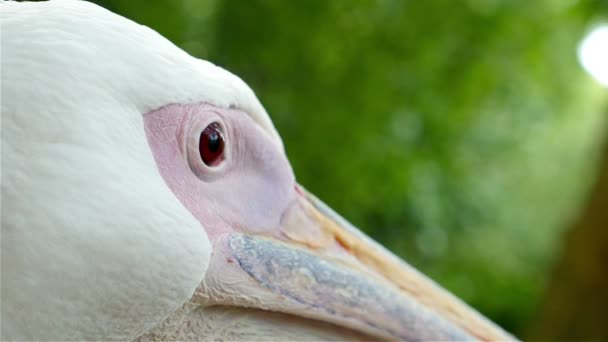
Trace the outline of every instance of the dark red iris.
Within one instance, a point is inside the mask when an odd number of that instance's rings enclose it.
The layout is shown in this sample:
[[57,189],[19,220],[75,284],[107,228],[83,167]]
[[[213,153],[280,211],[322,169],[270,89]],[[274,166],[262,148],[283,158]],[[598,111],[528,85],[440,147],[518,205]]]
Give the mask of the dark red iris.
[[221,127],[216,121],[207,126],[200,135],[199,146],[199,153],[204,163],[208,166],[216,166],[222,159],[225,141]]

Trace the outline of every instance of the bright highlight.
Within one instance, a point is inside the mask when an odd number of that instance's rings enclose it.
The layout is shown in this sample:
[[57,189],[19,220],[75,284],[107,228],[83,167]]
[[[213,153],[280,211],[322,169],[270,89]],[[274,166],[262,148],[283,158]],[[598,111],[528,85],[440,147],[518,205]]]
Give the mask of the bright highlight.
[[595,79],[604,86],[608,87],[608,25],[604,24],[593,29],[583,40],[579,46],[578,51],[578,57],[581,64],[586,71]]

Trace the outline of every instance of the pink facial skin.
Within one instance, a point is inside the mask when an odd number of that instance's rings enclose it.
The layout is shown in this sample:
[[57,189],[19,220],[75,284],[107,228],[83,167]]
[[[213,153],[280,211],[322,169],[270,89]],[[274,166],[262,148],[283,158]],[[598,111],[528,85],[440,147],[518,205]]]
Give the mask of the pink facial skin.
[[[239,110],[218,108],[208,104],[172,104],[153,111],[144,115],[144,125],[149,144],[160,173],[169,187],[181,202],[201,224],[207,233],[211,241],[215,241],[219,235],[231,232],[247,232],[276,236],[280,230],[279,225],[282,215],[295,200],[295,178],[290,165],[282,149],[273,142],[266,132],[245,113]],[[199,152],[199,138],[202,131],[213,122],[219,123],[224,133],[225,141],[223,160],[211,167],[204,164]]]

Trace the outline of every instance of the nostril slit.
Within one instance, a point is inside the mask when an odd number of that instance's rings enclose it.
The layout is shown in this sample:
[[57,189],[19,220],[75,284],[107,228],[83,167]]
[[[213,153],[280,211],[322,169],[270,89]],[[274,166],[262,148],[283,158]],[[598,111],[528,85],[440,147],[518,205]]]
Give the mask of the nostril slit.
[[295,192],[302,196],[305,196],[305,194],[301,187],[297,184],[295,184],[294,186],[294,190],[297,191]]

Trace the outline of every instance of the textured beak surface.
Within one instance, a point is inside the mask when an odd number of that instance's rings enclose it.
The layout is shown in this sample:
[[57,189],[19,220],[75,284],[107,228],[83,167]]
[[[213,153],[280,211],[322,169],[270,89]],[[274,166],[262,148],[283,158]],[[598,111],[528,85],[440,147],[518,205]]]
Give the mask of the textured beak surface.
[[247,234],[233,234],[227,241],[228,253],[237,260],[240,267],[263,288],[294,303],[295,309],[285,309],[286,305],[266,305],[270,309],[291,312],[296,312],[301,315],[333,322],[379,337],[403,340],[513,340],[514,338],[429,279],[356,229],[315,197],[298,187],[298,200],[284,215],[281,225],[281,238],[271,238]]

